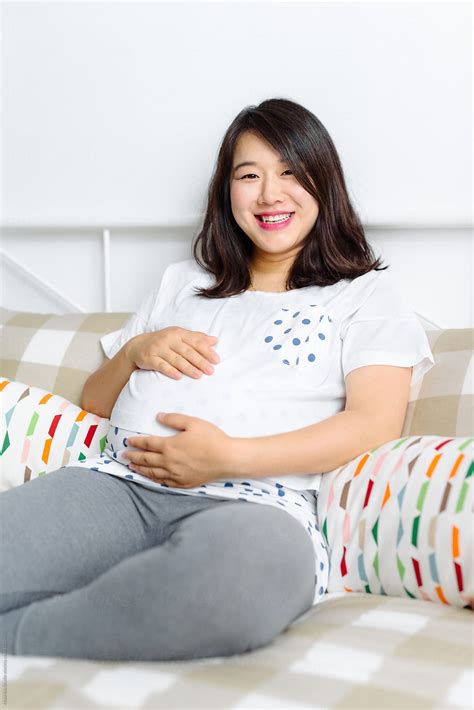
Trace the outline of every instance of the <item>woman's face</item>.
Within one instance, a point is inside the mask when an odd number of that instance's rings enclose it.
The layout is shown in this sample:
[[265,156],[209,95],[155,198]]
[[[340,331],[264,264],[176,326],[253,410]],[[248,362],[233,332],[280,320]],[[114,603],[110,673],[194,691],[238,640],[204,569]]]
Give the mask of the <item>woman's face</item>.
[[[319,214],[319,205],[313,196],[298,182],[286,163],[282,161],[280,156],[268,143],[252,133],[247,132],[240,135],[235,148],[230,181],[230,194],[232,213],[237,223],[254,244],[254,255],[261,259],[279,260],[296,256],[303,241],[314,225]],[[262,220],[262,216],[271,216],[284,221],[266,223]]]

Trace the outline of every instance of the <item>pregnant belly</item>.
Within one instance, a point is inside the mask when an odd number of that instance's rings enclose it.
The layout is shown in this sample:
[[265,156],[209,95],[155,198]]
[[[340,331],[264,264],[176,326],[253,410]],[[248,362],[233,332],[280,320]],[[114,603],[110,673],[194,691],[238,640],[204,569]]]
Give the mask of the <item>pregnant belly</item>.
[[344,397],[337,397],[321,388],[316,392],[298,387],[299,381],[283,383],[273,377],[255,376],[249,379],[248,369],[234,370],[217,367],[213,375],[194,380],[184,375],[181,380],[175,380],[155,371],[139,370],[135,371],[119,396],[110,417],[111,425],[122,428],[162,436],[176,435],[177,430],[164,425],[157,420],[158,412],[179,413],[203,419],[217,426],[230,436],[241,437],[251,437],[277,434],[313,424],[342,410],[344,406]]
[[169,435],[175,434],[176,430],[166,427],[157,421],[157,415],[159,411],[178,413],[199,417],[221,426],[224,421],[222,413],[231,396],[229,392],[222,392],[222,381],[214,375],[210,376],[204,375],[197,380],[184,376],[178,381],[154,371],[138,370],[131,374],[130,379],[121,392],[110,415],[111,425],[148,434]]

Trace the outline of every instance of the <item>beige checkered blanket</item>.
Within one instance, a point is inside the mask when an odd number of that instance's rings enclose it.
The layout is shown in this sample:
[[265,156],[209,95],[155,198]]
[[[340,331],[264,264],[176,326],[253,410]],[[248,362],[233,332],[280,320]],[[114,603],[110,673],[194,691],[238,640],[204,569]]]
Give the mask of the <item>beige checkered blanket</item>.
[[6,681],[4,697],[9,708],[49,708],[73,710],[80,708],[167,708],[191,709],[204,708],[399,708],[471,708],[473,699],[472,648],[472,611],[417,600],[362,594],[332,593],[295,622],[269,646],[232,657],[173,662],[112,662],[30,657],[8,657],[5,661]]

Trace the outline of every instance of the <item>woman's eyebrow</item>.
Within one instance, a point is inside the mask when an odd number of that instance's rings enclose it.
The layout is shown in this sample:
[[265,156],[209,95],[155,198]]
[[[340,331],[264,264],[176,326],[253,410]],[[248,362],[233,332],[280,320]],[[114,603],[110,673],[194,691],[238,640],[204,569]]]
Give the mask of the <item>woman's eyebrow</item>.
[[[244,161],[246,162],[242,162],[235,166],[233,170],[234,174],[239,168],[246,166],[255,166],[259,164],[253,161]],[[280,158],[278,162],[283,163],[287,162],[284,159]]]

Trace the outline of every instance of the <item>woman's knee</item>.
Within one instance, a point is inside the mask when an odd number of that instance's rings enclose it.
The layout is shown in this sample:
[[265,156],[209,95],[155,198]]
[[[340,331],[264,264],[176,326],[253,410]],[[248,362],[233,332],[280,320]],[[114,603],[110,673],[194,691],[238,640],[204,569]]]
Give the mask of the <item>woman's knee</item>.
[[303,526],[285,511],[269,506],[239,502],[232,505],[217,506],[186,519],[178,534],[191,540],[193,552],[187,561],[195,567],[191,575],[202,587],[200,597],[200,614],[208,612],[217,628],[225,629],[226,641],[234,653],[247,651],[267,644],[310,607],[314,599],[315,559],[312,543]]

